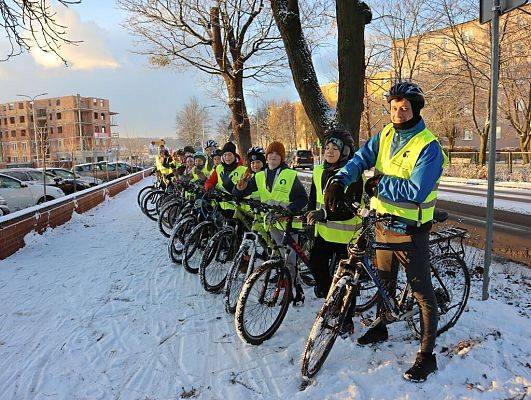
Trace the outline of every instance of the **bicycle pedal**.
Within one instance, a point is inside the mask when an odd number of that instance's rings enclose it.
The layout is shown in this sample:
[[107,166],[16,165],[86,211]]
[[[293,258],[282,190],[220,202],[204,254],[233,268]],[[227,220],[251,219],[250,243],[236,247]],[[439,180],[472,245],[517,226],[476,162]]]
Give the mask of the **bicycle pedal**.
[[296,307],[303,306],[304,304],[305,298],[303,295],[302,298],[297,298],[297,297],[293,299],[293,306]]

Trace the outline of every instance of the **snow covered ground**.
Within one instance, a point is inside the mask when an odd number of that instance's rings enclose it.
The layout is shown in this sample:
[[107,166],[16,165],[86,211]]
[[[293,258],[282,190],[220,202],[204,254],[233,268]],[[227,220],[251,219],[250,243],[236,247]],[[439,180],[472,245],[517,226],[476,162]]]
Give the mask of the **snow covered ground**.
[[[495,264],[492,280],[492,297],[486,302],[479,301],[481,283],[475,278],[468,308],[456,326],[439,338],[437,347],[439,370],[426,384],[414,384],[404,381],[401,376],[414,360],[417,344],[404,324],[391,325],[391,341],[371,348],[358,347],[353,340],[338,340],[329,358],[311,386],[300,392],[300,358],[306,337],[320,304],[308,290],[306,306],[290,310],[282,327],[271,340],[258,347],[243,344],[235,334],[232,318],[224,313],[221,297],[203,292],[198,277],[173,266],[166,253],[166,239],[159,234],[156,224],[142,215],[136,204],[136,195],[142,185],[135,185],[102,205],[43,235],[30,235],[27,246],[0,264],[0,399],[173,399],[186,398],[209,399],[455,399],[521,399],[531,395],[531,282],[529,269],[512,264]],[[359,326],[355,337],[364,332]]]

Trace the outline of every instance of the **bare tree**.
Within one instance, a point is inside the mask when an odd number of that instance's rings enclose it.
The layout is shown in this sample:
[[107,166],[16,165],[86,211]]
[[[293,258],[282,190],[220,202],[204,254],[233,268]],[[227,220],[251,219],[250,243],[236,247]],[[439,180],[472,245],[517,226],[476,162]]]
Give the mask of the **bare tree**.
[[278,36],[273,19],[264,0],[217,0],[213,2],[205,0],[117,0],[121,7],[130,14],[127,25],[132,32],[139,37],[145,46],[137,52],[150,57],[152,64],[157,66],[192,67],[208,74],[220,77],[224,83],[232,119],[232,126],[240,151],[251,147],[250,128],[244,93],[244,80],[251,79],[262,82],[278,80],[281,76],[281,68],[285,65]]
[[176,120],[176,131],[179,139],[183,146],[188,145],[195,147],[202,147],[203,134],[208,120],[207,109],[201,106],[197,98],[193,96],[188,103],[177,113]]
[[340,126],[348,130],[353,136],[356,143],[358,142],[360,121],[363,108],[364,56],[364,33],[365,25],[370,22],[372,16],[369,8],[364,2],[357,0],[336,0],[336,17],[338,37],[338,67],[339,73],[338,100],[336,111],[328,104],[320,88],[311,55],[311,50],[305,35],[301,21],[301,8],[298,0],[271,0],[271,4],[276,23],[281,34],[295,85],[306,113],[319,137],[323,138],[325,131],[331,128]]
[[[57,22],[56,17],[56,13],[53,9],[49,1],[39,0],[0,0],[0,16],[2,20],[0,23],[5,32],[5,36],[9,43],[9,49],[0,61],[5,61],[24,52],[28,51],[35,46],[45,52],[50,52],[56,55],[66,64],[67,62],[60,54],[61,45],[66,44],[80,43],[67,38],[66,27]],[[56,0],[61,5],[67,7],[70,5],[82,3],[81,0]]]

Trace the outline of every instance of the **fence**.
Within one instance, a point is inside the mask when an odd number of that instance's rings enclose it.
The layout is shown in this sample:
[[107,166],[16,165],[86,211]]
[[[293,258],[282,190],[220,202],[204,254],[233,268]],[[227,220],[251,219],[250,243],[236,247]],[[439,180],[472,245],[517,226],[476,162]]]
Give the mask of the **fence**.
[[[513,173],[513,168],[527,165],[523,162],[527,155],[527,160],[531,160],[531,152],[507,151],[496,151],[496,163],[502,163],[507,164],[509,173]],[[464,152],[460,151],[448,151],[449,164],[466,164],[468,165],[473,164],[477,165],[479,158],[479,151]],[[489,156],[489,152],[486,152],[486,159],[488,162]]]
[[63,224],[70,220],[73,212],[83,213],[91,209],[105,200],[107,196],[114,196],[131,185],[138,182],[151,173],[152,168],[120,178],[92,188],[50,201],[40,205],[21,210],[0,218],[0,260],[7,258],[25,245],[24,238],[27,234],[33,231],[42,233],[48,228],[53,228]]

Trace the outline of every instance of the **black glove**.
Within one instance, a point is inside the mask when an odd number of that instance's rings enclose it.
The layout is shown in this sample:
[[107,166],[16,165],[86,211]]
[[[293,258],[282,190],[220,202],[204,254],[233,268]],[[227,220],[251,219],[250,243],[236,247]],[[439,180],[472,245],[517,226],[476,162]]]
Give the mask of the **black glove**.
[[371,178],[367,180],[364,186],[365,191],[369,197],[375,197],[377,194],[377,187],[383,175],[376,175]]
[[344,201],[345,194],[344,193],[344,186],[339,180],[333,180],[327,187],[325,191],[324,196],[325,206],[327,211],[335,212],[337,207],[340,203]]
[[307,212],[306,215],[307,223],[311,225],[312,225],[316,222],[321,222],[325,221],[326,217],[326,213],[324,209],[318,209],[320,210],[315,210]]

